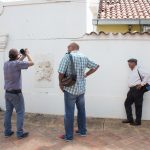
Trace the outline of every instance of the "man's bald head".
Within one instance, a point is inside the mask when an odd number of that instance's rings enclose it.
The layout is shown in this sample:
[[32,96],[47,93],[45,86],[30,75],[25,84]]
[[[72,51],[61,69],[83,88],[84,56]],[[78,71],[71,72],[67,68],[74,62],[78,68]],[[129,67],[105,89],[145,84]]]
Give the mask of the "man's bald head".
[[77,43],[73,42],[74,43],[69,44],[68,49],[69,52],[77,50],[79,50],[80,47],[79,46]]
[[17,60],[18,58],[18,54],[19,54],[17,49],[11,49],[9,52],[9,57],[11,61],[13,60]]

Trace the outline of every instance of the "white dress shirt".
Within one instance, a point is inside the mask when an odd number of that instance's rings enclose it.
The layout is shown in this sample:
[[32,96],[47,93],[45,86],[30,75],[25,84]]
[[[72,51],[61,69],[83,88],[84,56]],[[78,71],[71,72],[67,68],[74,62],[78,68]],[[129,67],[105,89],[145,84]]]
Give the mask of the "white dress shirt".
[[[150,74],[145,72],[146,71],[144,71],[140,69],[136,66],[133,70],[131,70],[128,81],[128,85],[129,87],[133,87],[138,85],[141,84],[143,86],[148,83],[149,85],[150,83]],[[139,72],[142,78],[142,82],[138,73],[138,69],[139,71]]]

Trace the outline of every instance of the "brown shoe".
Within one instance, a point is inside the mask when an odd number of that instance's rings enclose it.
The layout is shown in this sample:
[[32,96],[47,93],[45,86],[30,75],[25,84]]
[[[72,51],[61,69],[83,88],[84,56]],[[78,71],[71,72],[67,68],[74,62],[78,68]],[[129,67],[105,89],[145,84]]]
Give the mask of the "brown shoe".
[[130,125],[135,126],[140,126],[142,124],[139,122],[132,122],[134,123],[130,123]]
[[130,123],[130,124],[135,122],[133,121],[134,120],[130,121],[126,119],[127,120],[123,120],[122,123],[127,123],[125,124]]

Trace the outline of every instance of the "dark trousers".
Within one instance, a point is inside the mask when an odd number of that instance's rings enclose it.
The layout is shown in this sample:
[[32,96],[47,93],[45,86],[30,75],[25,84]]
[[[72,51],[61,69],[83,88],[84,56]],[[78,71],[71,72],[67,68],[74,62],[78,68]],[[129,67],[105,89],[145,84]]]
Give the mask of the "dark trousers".
[[137,123],[141,123],[142,114],[143,98],[144,92],[144,88],[143,90],[144,86],[141,90],[139,90],[135,87],[131,87],[133,88],[130,88],[129,92],[128,92],[126,101],[125,102],[125,106],[127,117],[127,118],[129,121],[133,121],[132,106],[133,102],[135,105],[136,117],[136,121]]

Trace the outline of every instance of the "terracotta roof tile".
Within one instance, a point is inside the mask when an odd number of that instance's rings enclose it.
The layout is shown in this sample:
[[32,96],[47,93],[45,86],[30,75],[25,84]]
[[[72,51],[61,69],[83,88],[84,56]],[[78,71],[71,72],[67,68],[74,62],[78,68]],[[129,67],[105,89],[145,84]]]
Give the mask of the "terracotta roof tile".
[[113,35],[128,35],[126,34],[131,35],[146,35],[150,36],[150,32],[132,32],[118,33],[107,33],[102,31],[98,33],[94,32],[88,33],[85,34],[88,35],[94,35],[98,36],[101,35],[108,35],[112,34]]
[[98,18],[101,19],[150,19],[150,0],[100,0],[99,7]]

